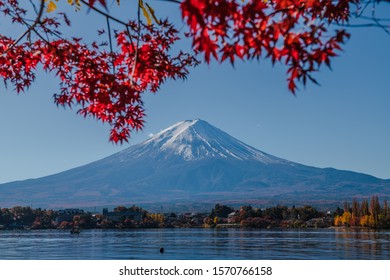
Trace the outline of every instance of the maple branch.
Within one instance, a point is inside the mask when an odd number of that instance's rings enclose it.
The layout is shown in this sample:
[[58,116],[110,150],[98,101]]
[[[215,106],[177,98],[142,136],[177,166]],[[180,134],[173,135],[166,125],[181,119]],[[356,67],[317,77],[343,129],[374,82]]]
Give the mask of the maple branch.
[[79,1],[89,8],[101,15],[107,18],[108,18],[113,21],[125,26],[129,26],[127,25],[129,24],[117,18],[110,15],[109,13],[105,12],[104,11],[99,9],[94,6],[90,6],[88,2],[84,0]]
[[[94,11],[99,14],[105,17],[107,22],[109,35],[110,39],[109,38],[109,42],[111,53],[113,49],[112,47],[111,34],[109,20],[111,20],[126,27],[127,33],[134,50],[134,62],[131,73],[131,79],[130,81],[133,86],[134,82],[134,76],[138,59],[138,50],[141,37],[141,15],[140,17],[141,9],[141,0],[138,0],[137,17],[137,21],[138,25],[137,30],[137,37],[136,46],[134,46],[132,38],[134,38],[133,37],[130,32],[130,26],[129,24],[125,22],[94,6],[89,5],[89,3],[85,0],[80,0],[80,2]],[[181,3],[180,1],[172,0],[163,0],[169,2]]]
[[108,17],[106,17],[106,20],[108,32],[109,42],[110,51],[112,54],[113,50],[112,41],[111,35],[111,31],[110,22]]
[[41,24],[41,20],[45,6],[45,1],[43,0],[41,0],[40,7],[36,18],[33,24],[30,28],[29,31],[30,29],[30,31],[35,29],[35,27],[39,24]]
[[341,24],[333,23],[336,25],[341,27],[356,28],[368,28],[370,27],[379,28],[383,29],[386,33],[390,35],[389,27],[387,27],[383,25],[378,21],[374,19],[370,19],[374,21],[374,23],[358,24]]
[[141,4],[141,0],[138,0],[137,18],[138,22],[137,39],[135,51],[135,55],[134,62],[131,75],[131,83],[133,86],[134,80],[134,75],[138,58],[138,52],[140,37],[140,32],[141,28],[140,27],[141,21],[140,16]]
[[381,24],[379,22],[376,18],[373,18],[373,20],[376,24],[377,26],[378,27],[382,29],[389,35],[390,35],[390,31],[387,29],[389,28],[387,28]]
[[[378,27],[382,29],[388,34],[390,35],[389,27],[387,27],[380,23],[381,22],[386,21],[390,21],[390,18],[377,18],[376,15],[376,4],[383,3],[383,2],[389,4],[390,0],[370,0],[366,1],[360,1],[362,2],[360,3],[365,5],[361,8],[357,2],[355,5],[356,7],[355,18],[360,19],[372,21],[375,23],[367,24],[361,24],[347,25],[345,26],[352,27]],[[372,5],[371,16],[368,16],[364,15],[364,14],[367,9],[369,5]]]
[[[106,18],[108,33],[109,40],[110,54],[112,55],[113,53],[112,37],[111,34],[110,20],[107,16]],[[112,62],[113,73],[115,76],[115,68],[114,59],[112,56]]]
[[132,38],[130,31],[130,29],[128,25],[126,27],[127,34],[129,37],[130,42],[132,46],[133,50],[135,50],[135,48]]
[[[390,22],[390,18],[374,18],[379,22],[383,21],[383,22],[387,21],[385,22]],[[372,17],[364,16],[360,16],[356,17],[358,18],[366,20],[372,20]]]
[[[115,22],[124,26],[126,26],[125,27],[127,31],[127,35],[129,36],[130,42],[132,45],[134,50],[135,48],[135,47],[133,43],[133,35],[132,37],[129,27],[130,29],[130,25],[127,23],[117,18],[102,10],[97,8],[94,6],[91,7],[87,1],[83,0],[81,0],[81,4],[82,2],[83,4],[97,13],[103,16],[107,19],[107,23],[109,19]],[[111,44],[111,40],[110,43]],[[111,47],[111,45],[109,46]],[[111,49],[112,51],[112,48]]]
[[29,0],[30,3],[33,7],[34,11],[38,14],[39,13],[34,2],[31,0]]
[[35,29],[36,26],[41,23],[40,21],[43,14],[44,8],[45,7],[44,0],[41,0],[40,7],[36,18],[33,24],[31,25],[27,24],[23,19],[23,23],[27,26],[29,27],[6,51],[7,52],[17,45],[24,37],[32,31],[36,32]]

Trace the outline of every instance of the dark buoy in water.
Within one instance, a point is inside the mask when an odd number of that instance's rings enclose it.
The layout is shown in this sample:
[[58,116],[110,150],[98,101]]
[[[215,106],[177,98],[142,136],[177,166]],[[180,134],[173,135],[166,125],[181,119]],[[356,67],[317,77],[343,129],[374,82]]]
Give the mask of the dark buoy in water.
[[164,252],[164,248],[162,246],[159,250],[160,254],[163,254]]

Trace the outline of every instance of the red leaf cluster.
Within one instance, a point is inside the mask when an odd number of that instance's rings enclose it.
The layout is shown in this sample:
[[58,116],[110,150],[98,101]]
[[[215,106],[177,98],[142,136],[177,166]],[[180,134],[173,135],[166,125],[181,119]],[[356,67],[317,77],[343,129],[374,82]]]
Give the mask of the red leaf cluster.
[[217,61],[222,62],[228,58],[233,65],[236,58],[252,60],[264,57],[270,57],[273,63],[279,61],[288,65],[288,87],[291,92],[296,92],[296,81],[302,81],[305,85],[308,78],[316,83],[310,73],[317,71],[322,64],[330,65],[330,58],[336,55],[335,51],[340,49],[340,45],[350,36],[343,30],[336,30],[334,35],[329,35],[333,31],[328,29],[328,25],[333,22],[340,23],[347,21],[350,15],[350,4],[359,2],[355,0],[340,0],[336,1],[330,0],[243,0],[184,0],[181,4],[182,16],[190,28],[189,37],[193,38],[193,47],[196,52],[203,53],[206,62],[210,64],[210,58],[214,57]]
[[[188,73],[188,67],[195,65],[197,61],[191,56],[180,52],[176,57],[169,54],[170,48],[178,38],[177,31],[166,21],[162,21],[159,26],[149,26],[134,22],[129,22],[123,31],[117,31],[115,38],[117,47],[113,51],[103,48],[96,43],[89,45],[82,43],[81,39],[76,38],[68,39],[63,38],[57,28],[62,24],[56,17],[45,17],[30,31],[40,35],[34,41],[28,38],[22,42],[9,37],[0,36],[0,75],[6,84],[11,83],[18,93],[28,88],[35,79],[36,71],[39,65],[47,72],[53,73],[59,78],[60,88],[60,93],[54,95],[55,104],[59,105],[79,108],[78,113],[84,116],[91,116],[111,125],[110,141],[117,142],[127,141],[132,130],[142,129],[144,121],[144,111],[142,99],[142,94],[147,91],[155,93],[166,79],[184,79]],[[11,17],[14,22],[24,22],[22,12],[18,5],[18,1],[9,0],[0,2],[0,12]],[[61,18],[67,25],[70,21],[61,13]],[[91,5],[96,1],[89,1]]]

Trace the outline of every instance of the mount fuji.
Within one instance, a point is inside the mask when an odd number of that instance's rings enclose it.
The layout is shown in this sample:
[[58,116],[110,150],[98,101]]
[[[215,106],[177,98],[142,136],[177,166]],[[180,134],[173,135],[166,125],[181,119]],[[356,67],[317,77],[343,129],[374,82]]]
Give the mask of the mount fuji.
[[105,158],[77,168],[41,178],[13,182],[0,185],[0,204],[3,208],[18,205],[32,205],[42,207],[88,207],[127,204],[166,206],[172,208],[219,203],[241,204],[245,203],[258,204],[280,203],[297,204],[309,203],[314,204],[327,204],[338,203],[356,198],[378,195],[382,198],[390,198],[390,180],[383,180],[369,175],[348,171],[343,171],[330,168],[319,168],[302,165],[270,155],[245,144],[201,119],[180,122],[164,130],[145,141]]

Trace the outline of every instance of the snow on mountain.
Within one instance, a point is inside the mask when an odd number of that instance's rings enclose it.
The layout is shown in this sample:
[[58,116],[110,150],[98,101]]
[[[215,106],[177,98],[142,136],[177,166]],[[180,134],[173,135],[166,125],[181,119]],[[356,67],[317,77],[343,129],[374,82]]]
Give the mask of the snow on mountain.
[[230,158],[240,160],[256,160],[265,163],[288,163],[286,161],[262,152],[236,139],[219,129],[200,119],[179,122],[169,127],[142,143],[129,148],[122,153],[136,158],[141,157],[147,154],[153,157],[166,158],[172,155],[178,156],[187,161],[201,160],[207,158]]

